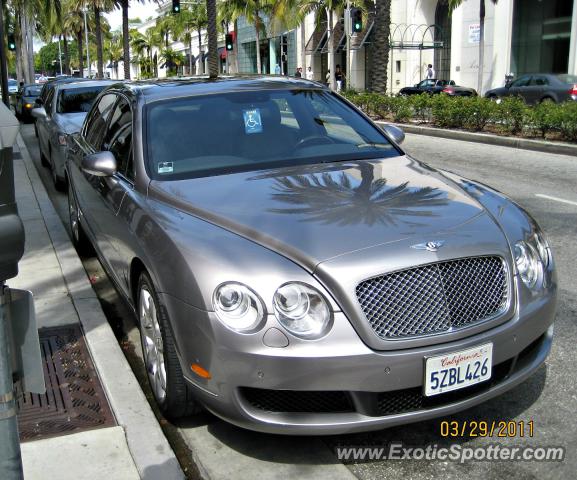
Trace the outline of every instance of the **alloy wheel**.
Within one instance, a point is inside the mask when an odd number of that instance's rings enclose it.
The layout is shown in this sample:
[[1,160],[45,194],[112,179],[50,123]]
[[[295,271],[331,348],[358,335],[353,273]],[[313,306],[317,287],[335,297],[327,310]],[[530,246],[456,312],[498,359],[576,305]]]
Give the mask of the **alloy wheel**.
[[157,401],[162,404],[166,397],[166,371],[164,357],[164,346],[158,318],[158,313],[152,296],[149,290],[143,285],[140,290],[139,299],[139,315],[141,334],[145,365],[151,386]]

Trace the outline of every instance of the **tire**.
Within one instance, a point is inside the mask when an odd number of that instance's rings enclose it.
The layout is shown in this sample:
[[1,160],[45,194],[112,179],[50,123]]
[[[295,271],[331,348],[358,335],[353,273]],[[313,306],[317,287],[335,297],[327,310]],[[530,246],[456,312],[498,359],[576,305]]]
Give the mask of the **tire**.
[[186,382],[177,356],[175,343],[166,310],[161,303],[155,290],[151,279],[146,271],[139,276],[136,308],[146,371],[149,379],[149,383],[159,408],[166,417],[173,419],[192,415],[203,410],[194,398],[191,388]]
[[542,104],[551,104],[556,103],[554,99],[551,97],[545,97],[540,100],[541,105]]
[[70,184],[68,181],[68,199],[69,219],[71,236],[72,242],[78,253],[82,256],[88,256],[93,255],[94,251],[93,248],[80,223],[79,210]]

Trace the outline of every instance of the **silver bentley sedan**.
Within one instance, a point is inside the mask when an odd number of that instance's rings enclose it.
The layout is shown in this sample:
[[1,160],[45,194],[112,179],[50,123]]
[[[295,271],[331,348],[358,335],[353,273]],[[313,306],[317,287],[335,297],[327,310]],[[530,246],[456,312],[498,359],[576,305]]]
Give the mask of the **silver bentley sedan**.
[[490,187],[445,171],[436,170],[402,152],[403,132],[393,127],[380,128],[355,107],[317,82],[275,77],[232,77],[228,78],[138,82],[115,85],[99,95],[78,134],[72,136],[66,165],[71,230],[74,243],[81,252],[93,246],[102,264],[137,316],[150,384],[161,410],[171,418],[193,414],[203,407],[231,423],[254,430],[291,434],[328,434],[371,430],[452,414],[504,393],[527,378],[543,363],[551,348],[557,288],[553,256],[541,229],[524,209]]

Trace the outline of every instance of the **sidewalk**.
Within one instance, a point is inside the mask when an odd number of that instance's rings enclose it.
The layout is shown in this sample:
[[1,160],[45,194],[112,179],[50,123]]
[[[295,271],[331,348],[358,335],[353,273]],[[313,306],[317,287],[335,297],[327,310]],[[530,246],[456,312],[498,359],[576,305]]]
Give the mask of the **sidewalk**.
[[[10,287],[31,290],[34,295],[37,321],[39,330],[57,327],[80,327],[80,343],[85,343],[105,395],[112,413],[111,425],[67,434],[65,430],[56,436],[21,443],[24,472],[26,480],[43,479],[147,479],[180,479],[184,477],[177,460],[130,368],[104,315],[79,259],[38,175],[22,139],[19,134],[14,159],[16,199],[26,234],[25,254],[19,265],[19,276],[6,282]],[[59,378],[60,389],[69,384]]]

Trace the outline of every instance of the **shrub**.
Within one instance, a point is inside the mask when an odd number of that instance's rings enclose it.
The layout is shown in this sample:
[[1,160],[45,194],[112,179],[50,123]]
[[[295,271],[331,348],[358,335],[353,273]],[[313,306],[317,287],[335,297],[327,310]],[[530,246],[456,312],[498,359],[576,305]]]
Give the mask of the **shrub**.
[[557,126],[565,140],[576,142],[577,140],[577,103],[573,102],[567,102],[558,106],[557,121]]
[[463,103],[462,107],[465,112],[465,127],[477,131],[485,129],[486,125],[495,121],[497,117],[497,104],[487,99],[480,97],[472,97],[468,98],[463,98]]
[[496,113],[496,121],[494,122],[502,126],[505,132],[513,134],[521,132],[527,120],[529,113],[529,109],[523,100],[517,97],[504,97],[498,107]]
[[433,98],[430,94],[422,93],[418,95],[413,95],[408,98],[414,112],[414,116],[419,120],[423,122],[430,122],[432,119],[432,112]]
[[556,129],[560,124],[560,116],[559,116],[561,107],[555,103],[549,102],[545,102],[537,105],[530,110],[529,118],[529,122],[534,129],[538,131],[543,138],[545,137],[547,133]]

